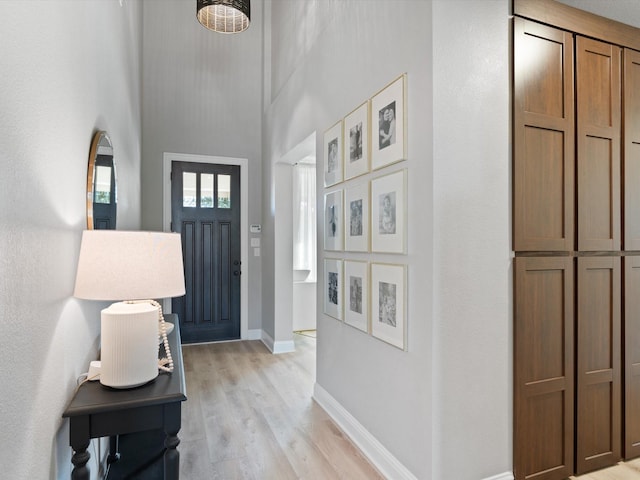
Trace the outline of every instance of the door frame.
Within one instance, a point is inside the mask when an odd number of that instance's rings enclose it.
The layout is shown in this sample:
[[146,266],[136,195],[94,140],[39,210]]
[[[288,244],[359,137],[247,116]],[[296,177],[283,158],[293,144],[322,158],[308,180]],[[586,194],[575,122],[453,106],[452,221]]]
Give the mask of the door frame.
[[[171,161],[230,165],[240,165],[241,207],[241,260],[244,272],[248,272],[248,231],[246,227],[248,218],[248,159],[240,158],[187,154],[164,152],[163,157],[163,230],[169,233],[171,218]],[[241,297],[240,336],[241,340],[249,339],[248,318],[248,275],[244,273],[241,277]],[[171,300],[166,298],[163,302],[163,311],[171,312]]]

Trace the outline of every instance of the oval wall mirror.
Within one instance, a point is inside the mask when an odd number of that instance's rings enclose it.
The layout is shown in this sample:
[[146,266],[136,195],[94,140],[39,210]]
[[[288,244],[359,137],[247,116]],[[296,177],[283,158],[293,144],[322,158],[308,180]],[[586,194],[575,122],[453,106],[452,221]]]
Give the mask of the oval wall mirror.
[[115,229],[117,213],[117,189],[115,165],[112,144],[106,131],[98,131],[94,136],[91,146],[89,158],[87,178],[87,229]]

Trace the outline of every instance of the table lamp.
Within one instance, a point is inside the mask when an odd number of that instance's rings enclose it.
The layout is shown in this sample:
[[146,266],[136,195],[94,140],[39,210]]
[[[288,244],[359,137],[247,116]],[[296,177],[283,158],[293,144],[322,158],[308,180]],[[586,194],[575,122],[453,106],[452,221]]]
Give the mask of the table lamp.
[[[146,383],[156,378],[158,374],[159,325],[164,326],[161,307],[155,299],[185,295],[185,287],[182,255],[181,236],[176,233],[106,230],[87,230],[83,232],[78,264],[74,296],[83,299],[117,301],[101,311],[101,352],[100,383],[113,388],[132,388]],[[164,334],[165,349],[170,361],[170,355]]]

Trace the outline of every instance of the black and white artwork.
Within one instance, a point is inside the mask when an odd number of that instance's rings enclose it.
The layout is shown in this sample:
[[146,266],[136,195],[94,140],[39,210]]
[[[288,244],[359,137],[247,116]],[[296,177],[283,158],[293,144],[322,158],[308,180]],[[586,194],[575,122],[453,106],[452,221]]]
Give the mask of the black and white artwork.
[[372,213],[371,252],[395,253],[405,254],[406,250],[406,221],[407,217],[406,206],[406,170],[400,170],[393,173],[373,179],[371,183]]
[[343,126],[341,120],[324,133],[324,182],[325,186],[330,186],[339,183],[343,180],[343,149],[342,144],[343,132],[342,133]]
[[379,287],[378,318],[379,322],[383,323],[392,327],[396,327],[396,285],[392,283],[382,282],[382,281],[378,283]]
[[394,101],[378,111],[378,136],[379,150],[382,150],[396,143],[396,101]]
[[362,160],[363,153],[362,140],[362,132],[363,126],[362,122],[357,123],[357,124],[350,128],[349,133],[349,159],[350,163]]
[[336,171],[338,167],[338,139],[337,137],[329,142],[328,147],[329,150],[327,172],[331,173]]
[[401,349],[406,349],[406,320],[405,316],[406,288],[406,265],[383,264],[373,263],[371,267],[372,299],[372,309],[376,309],[372,315],[371,333],[375,337]]
[[369,290],[369,271],[368,262],[344,260],[344,267],[345,289],[345,314],[344,319],[345,323],[365,332],[369,332],[369,302],[368,298]]
[[384,193],[378,196],[379,207],[378,224],[378,231],[380,235],[388,235],[396,233],[396,191]]
[[366,173],[369,171],[369,149],[369,101],[368,100],[345,117],[344,122],[345,159],[344,166],[345,173],[344,175],[345,179],[353,178]]
[[349,206],[350,216],[349,222],[350,224],[350,236],[354,237],[358,236],[362,236],[363,232],[363,199],[358,199],[350,202]]
[[328,222],[327,227],[327,232],[328,237],[336,237],[337,230],[338,228],[339,214],[337,211],[336,205],[332,204],[327,207],[327,218]]
[[329,271],[328,274],[328,286],[327,284],[328,292],[328,302],[336,306],[338,305],[338,273]]
[[325,259],[324,264],[324,313],[337,319],[342,320],[343,309],[342,306],[343,291],[342,270],[342,261],[338,259]]
[[349,296],[350,302],[349,307],[351,311],[357,313],[362,314],[362,277],[356,276],[349,276]]
[[325,194],[324,221],[324,250],[343,250],[343,237],[344,219],[342,218],[343,212],[343,206],[342,202],[343,194],[341,190]]
[[364,252],[369,250],[369,186],[368,182],[363,182],[345,189],[345,251],[357,251]]
[[386,87],[371,99],[372,118],[372,137],[371,168],[375,170],[396,162],[406,159],[406,111],[405,107],[406,89],[406,74],[401,76]]

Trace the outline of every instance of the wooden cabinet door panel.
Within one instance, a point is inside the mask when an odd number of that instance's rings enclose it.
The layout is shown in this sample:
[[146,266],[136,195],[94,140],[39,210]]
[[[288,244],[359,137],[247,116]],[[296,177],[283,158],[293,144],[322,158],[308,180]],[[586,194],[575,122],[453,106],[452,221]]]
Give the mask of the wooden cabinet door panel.
[[628,49],[624,49],[624,66],[623,99],[624,121],[623,159],[624,171],[624,250],[640,251],[640,52]]
[[577,387],[576,460],[576,473],[580,474],[614,464],[621,459],[621,261],[620,257],[578,257],[577,293],[577,329],[576,333],[577,367],[576,381]]
[[640,456],[640,326],[640,256],[629,256],[624,259],[624,338],[625,350],[624,354],[625,402],[625,408],[624,423],[625,427],[624,438],[624,457],[628,459]]
[[574,103],[573,74],[573,38],[569,33],[519,18],[514,18],[514,48],[517,53],[514,57],[514,217],[514,251],[569,251],[574,249]]
[[539,480],[561,480],[573,474],[574,381],[574,313],[573,308],[574,284],[573,261],[571,257],[561,257],[516,257],[515,262],[515,276],[514,353],[515,363],[514,468],[516,480],[535,478]]
[[620,224],[621,220],[620,195],[620,164],[621,114],[621,51],[619,47],[578,36],[576,40],[576,59],[577,169],[578,251],[615,251],[621,249]]

